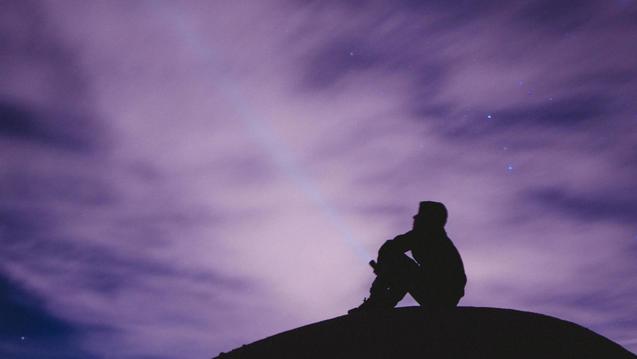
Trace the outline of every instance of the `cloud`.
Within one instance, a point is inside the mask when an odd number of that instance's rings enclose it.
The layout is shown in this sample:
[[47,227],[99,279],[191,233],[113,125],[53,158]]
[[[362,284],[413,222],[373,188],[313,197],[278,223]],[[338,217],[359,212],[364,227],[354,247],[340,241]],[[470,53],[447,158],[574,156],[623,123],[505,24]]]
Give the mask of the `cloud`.
[[557,32],[563,32],[576,30],[594,19],[597,11],[601,8],[602,3],[598,1],[592,0],[578,3],[576,7],[566,1],[537,1],[528,3],[521,7],[519,14],[520,18],[527,21],[532,25],[538,25],[545,29]]
[[[591,2],[571,14],[558,4],[489,6],[482,2],[451,6],[444,2],[404,2],[391,5],[380,1],[362,9],[354,3],[263,2],[259,3],[69,4],[37,3],[11,10],[28,20],[1,28],[12,79],[0,88],[3,118],[0,126],[2,253],[2,275],[24,284],[43,311],[87,333],[77,340],[82,349],[97,356],[154,357],[208,356],[295,326],[345,313],[365,296],[372,276],[366,262],[383,241],[407,230],[419,199],[441,200],[450,208],[449,232],[463,255],[469,276],[466,305],[503,306],[545,312],[585,325],[626,344],[635,323],[618,319],[636,311],[628,300],[637,290],[624,279],[635,275],[633,208],[625,193],[633,186],[634,170],[631,160],[634,81],[634,49],[627,37],[632,27],[614,7]],[[545,23],[535,17],[552,8],[557,14]]]
[[3,320],[0,324],[0,349],[3,354],[16,358],[45,355],[52,358],[70,358],[91,357],[91,355],[80,348],[80,333],[74,325],[52,315],[45,310],[39,300],[30,296],[26,290],[3,276],[0,280],[0,307],[3,311]]
[[610,192],[594,194],[582,195],[575,194],[565,190],[551,189],[549,188],[536,191],[530,194],[528,198],[542,203],[542,207],[550,208],[583,221],[600,221],[604,220],[613,221],[617,221],[629,225],[633,223],[635,217],[637,217],[637,209],[634,205],[635,201],[626,195],[623,191],[616,194]]

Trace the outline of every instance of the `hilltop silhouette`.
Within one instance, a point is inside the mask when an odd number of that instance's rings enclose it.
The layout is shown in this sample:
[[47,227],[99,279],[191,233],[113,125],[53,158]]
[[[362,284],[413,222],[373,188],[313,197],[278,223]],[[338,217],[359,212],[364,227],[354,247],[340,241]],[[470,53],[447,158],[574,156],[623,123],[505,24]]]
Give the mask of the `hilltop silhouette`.
[[[376,275],[370,289],[370,296],[359,306],[350,310],[347,315],[306,326],[276,335],[219,355],[219,359],[286,358],[363,358],[367,359],[382,358],[570,358],[637,359],[637,357],[619,345],[579,325],[544,315],[507,309],[467,307],[456,307],[464,294],[467,279],[460,254],[446,232],[447,208],[440,202],[422,201],[414,218],[412,230],[388,240],[380,247],[377,260],[370,262]],[[421,305],[417,307],[393,309],[408,293]],[[413,258],[406,255],[410,250]]]
[[219,355],[218,359],[292,358],[318,359],[333,358],[364,358],[369,359],[396,358],[561,358],[637,359],[635,355],[614,342],[579,325],[544,315],[507,309],[472,307],[458,307],[437,320],[432,320],[422,307],[404,307],[390,310],[378,315],[346,315],[287,331]]

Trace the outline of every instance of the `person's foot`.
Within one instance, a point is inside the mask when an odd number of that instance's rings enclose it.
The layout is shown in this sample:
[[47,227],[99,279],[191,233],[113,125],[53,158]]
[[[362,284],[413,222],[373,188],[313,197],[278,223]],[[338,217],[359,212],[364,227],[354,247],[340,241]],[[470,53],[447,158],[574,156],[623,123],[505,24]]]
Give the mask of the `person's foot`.
[[348,311],[348,314],[375,314],[385,312],[391,309],[376,300],[364,298],[363,303],[359,306]]

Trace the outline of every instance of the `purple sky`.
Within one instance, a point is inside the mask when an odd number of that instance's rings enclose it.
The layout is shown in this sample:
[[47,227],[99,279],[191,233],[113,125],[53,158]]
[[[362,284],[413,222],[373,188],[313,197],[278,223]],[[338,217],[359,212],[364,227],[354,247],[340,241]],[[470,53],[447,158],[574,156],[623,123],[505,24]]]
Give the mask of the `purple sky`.
[[637,4],[634,0],[497,2],[491,1],[170,1],[27,1],[0,1],[0,311],[9,319],[0,324],[0,351],[21,358],[39,357],[118,358],[205,358],[286,329],[344,314],[365,297],[373,275],[367,264],[383,241],[408,230],[419,200],[444,201],[450,212],[448,232],[463,256],[470,284],[460,305],[505,307],[544,313],[582,324],[637,352],[637,91]]

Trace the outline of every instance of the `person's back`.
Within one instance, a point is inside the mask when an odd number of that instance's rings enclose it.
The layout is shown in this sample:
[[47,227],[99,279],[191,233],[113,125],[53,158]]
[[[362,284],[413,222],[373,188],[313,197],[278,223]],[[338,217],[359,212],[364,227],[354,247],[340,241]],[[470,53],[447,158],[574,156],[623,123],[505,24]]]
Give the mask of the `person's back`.
[[420,238],[414,241],[414,246],[411,251],[413,257],[420,266],[424,277],[425,285],[430,288],[429,295],[434,295],[440,297],[445,300],[458,302],[464,295],[464,289],[467,281],[463,263],[459,253],[455,246],[444,230],[437,233],[424,234],[425,238]]

